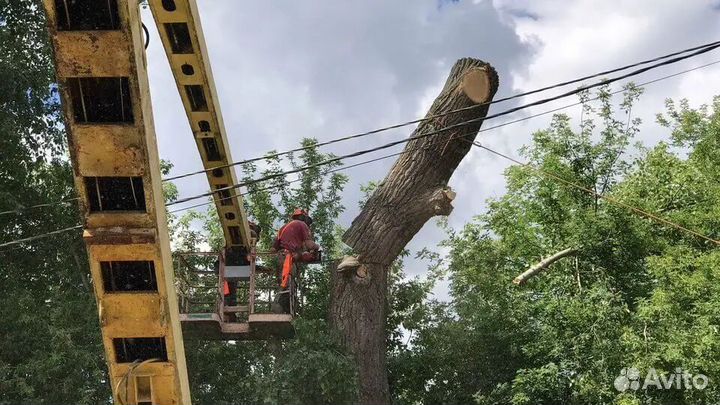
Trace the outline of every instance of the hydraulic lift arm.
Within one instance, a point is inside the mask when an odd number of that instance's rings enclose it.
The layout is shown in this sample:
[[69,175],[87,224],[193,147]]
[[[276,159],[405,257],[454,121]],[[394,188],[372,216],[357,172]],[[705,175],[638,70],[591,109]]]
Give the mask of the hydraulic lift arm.
[[145,61],[142,31],[137,0],[44,0],[70,150],[75,183],[84,220],[84,239],[87,249],[98,308],[107,364],[115,402],[125,404],[164,404],[187,405],[191,403],[182,334],[180,326],[158,155]]
[[[232,160],[212,74],[196,2],[195,0],[149,0],[150,6],[184,106],[204,168],[209,170],[206,174],[209,186],[213,190],[224,188],[237,183],[234,167],[226,167]],[[252,244],[250,231],[241,196],[235,196],[236,192],[226,190],[214,193],[215,202],[227,247],[249,252]]]
[[[196,1],[192,0],[149,0],[150,7],[176,83],[206,174],[211,191],[236,185],[237,181],[232,159],[210,66]],[[272,294],[266,286],[262,292],[256,282],[255,259],[253,255],[256,238],[251,232],[241,197],[234,191],[222,190],[213,194],[215,204],[225,240],[225,249],[219,257],[219,298],[216,313],[182,313],[181,319],[186,336],[196,337],[199,332],[206,338],[242,340],[247,339],[264,339],[270,336],[283,337],[293,337],[292,314],[260,313],[254,301],[257,295],[268,297]],[[223,295],[223,284],[226,280],[229,291],[236,287],[244,293],[228,296],[231,302],[226,304]],[[241,294],[248,301],[238,304],[237,299]]]

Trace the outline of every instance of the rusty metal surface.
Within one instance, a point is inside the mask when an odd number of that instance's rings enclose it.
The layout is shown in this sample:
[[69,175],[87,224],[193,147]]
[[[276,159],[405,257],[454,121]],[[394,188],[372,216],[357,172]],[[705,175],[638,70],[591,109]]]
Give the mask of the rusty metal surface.
[[136,126],[110,125],[100,126],[96,125],[75,125],[73,132],[77,161],[77,166],[81,176],[144,176],[146,169],[144,162],[146,158],[142,145],[143,135]]
[[148,336],[165,336],[167,332],[167,327],[161,307],[165,302],[156,294],[128,294],[117,293],[113,294],[105,294],[99,304],[103,309],[101,321],[106,332],[114,337],[134,337],[137,331],[142,331]]
[[[58,80],[76,186],[84,219],[84,234],[101,324],[103,341],[115,401],[135,403],[135,377],[150,377],[153,404],[191,404],[182,336],[174,287],[174,278],[160,174],[159,161],[153,123],[138,5],[135,0],[117,0],[120,29],[104,31],[58,31],[55,0],[43,0],[48,16],[48,28],[53,47]],[[131,123],[76,123],[69,83],[76,77],[127,77],[133,119]],[[85,177],[124,177],[137,176],[142,177],[145,211],[90,212],[90,190],[85,189]],[[105,292],[101,265],[102,261],[151,261],[154,268],[158,292]],[[119,363],[112,339],[126,337],[160,337],[165,339],[167,361],[143,365],[135,370],[124,387],[123,379],[129,371],[130,363]]]
[[[133,377],[151,376],[154,404],[162,405],[167,402],[160,402],[165,398],[171,398],[176,395],[174,391],[174,381],[176,377],[176,368],[170,363],[150,363],[133,372]],[[122,403],[129,404],[138,403],[135,400],[135,388],[136,378],[130,378],[126,389],[119,393],[123,399]],[[114,381],[121,379],[127,374],[130,368],[129,363],[123,364],[113,364],[110,369],[111,379]],[[125,395],[126,391],[128,394],[127,398]]]
[[296,335],[291,323],[292,317],[287,314],[260,314],[250,315],[249,322],[227,323],[220,322],[218,314],[201,314],[181,314],[183,333],[188,339],[207,340],[237,340],[241,341],[258,340],[265,340],[271,338],[291,339]]
[[[155,244],[156,240],[156,230],[153,228],[147,228],[143,229],[122,227],[116,227],[112,228],[94,228],[84,230],[83,237],[87,245],[126,245],[149,244]],[[114,214],[118,216],[123,214]]]
[[54,37],[56,45],[56,68],[59,76],[66,77],[117,77],[130,75],[132,66],[127,56],[130,50],[126,47],[129,43],[126,32],[120,31],[98,31],[94,32],[86,31],[69,31],[60,33]]

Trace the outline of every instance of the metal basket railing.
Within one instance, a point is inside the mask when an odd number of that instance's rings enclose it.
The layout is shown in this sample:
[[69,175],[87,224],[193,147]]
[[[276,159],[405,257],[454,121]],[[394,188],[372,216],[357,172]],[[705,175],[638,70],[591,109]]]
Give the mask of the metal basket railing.
[[[277,313],[281,291],[279,289],[279,273],[276,264],[271,261],[276,254],[261,254],[271,260],[265,260],[267,265],[256,266],[255,255],[251,255],[250,277],[248,281],[230,281],[228,286],[232,292],[228,297],[224,293],[225,268],[222,253],[216,252],[175,252],[176,264],[176,287],[180,312],[184,314],[199,313],[218,313],[224,322],[241,322],[247,320],[248,315],[254,313]],[[294,317],[300,305],[298,295],[300,280],[297,266],[293,266],[288,292],[290,312]]]
[[210,313],[219,312],[219,306],[222,299],[222,294],[218,288],[219,280],[219,272],[214,269],[221,259],[219,253],[205,252],[179,252],[175,254],[177,259],[176,272],[176,286],[180,311],[182,313]]

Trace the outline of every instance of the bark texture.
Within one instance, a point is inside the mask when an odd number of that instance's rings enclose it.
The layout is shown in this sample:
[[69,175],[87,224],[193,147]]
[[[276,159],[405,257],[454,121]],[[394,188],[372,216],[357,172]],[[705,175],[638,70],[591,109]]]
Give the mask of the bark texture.
[[[335,274],[333,280],[330,314],[331,320],[346,345],[356,357],[359,370],[360,404],[390,404],[386,364],[386,338],[385,334],[386,316],[387,275],[389,267],[416,233],[434,216],[450,214],[455,193],[448,187],[449,180],[461,161],[473,145],[459,137],[474,141],[482,122],[472,124],[411,141],[405,145],[414,152],[403,154],[397,160],[387,176],[370,198],[343,237],[344,242],[353,248],[361,265],[357,270]],[[443,89],[432,105],[426,117],[477,105],[491,100],[498,88],[497,72],[488,64],[477,59],[463,58],[455,63]],[[445,127],[486,116],[488,104],[425,121],[420,124],[411,136],[427,134]]]

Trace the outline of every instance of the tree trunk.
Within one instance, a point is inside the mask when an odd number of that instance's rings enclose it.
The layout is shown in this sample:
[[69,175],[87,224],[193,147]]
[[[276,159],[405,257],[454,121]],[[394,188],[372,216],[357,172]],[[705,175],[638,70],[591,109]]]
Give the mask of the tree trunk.
[[[386,303],[388,269],[406,245],[430,218],[439,215],[449,215],[453,208],[451,202],[456,195],[448,186],[448,181],[472,145],[458,137],[473,141],[482,122],[475,123],[408,142],[405,149],[414,151],[400,156],[385,179],[370,198],[342,238],[353,249],[361,266],[353,271],[334,274],[330,310],[330,318],[345,344],[356,357],[359,371],[360,404],[387,404],[391,403],[387,377],[385,328],[387,312]],[[466,58],[456,61],[443,89],[432,105],[427,116],[432,116],[490,101],[497,90],[498,80],[496,72],[489,64],[473,59]],[[488,104],[419,123],[412,136],[420,136],[454,124],[487,116]]]

